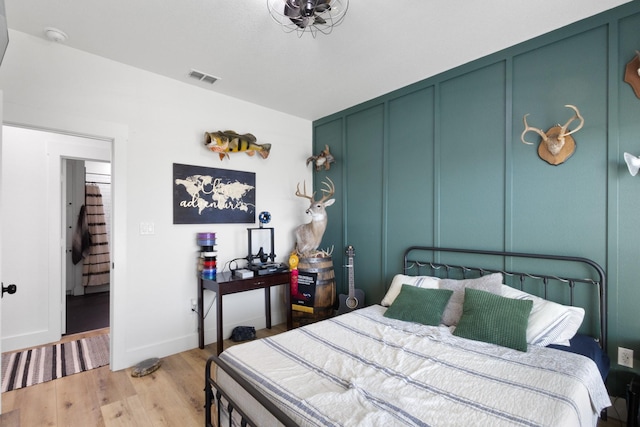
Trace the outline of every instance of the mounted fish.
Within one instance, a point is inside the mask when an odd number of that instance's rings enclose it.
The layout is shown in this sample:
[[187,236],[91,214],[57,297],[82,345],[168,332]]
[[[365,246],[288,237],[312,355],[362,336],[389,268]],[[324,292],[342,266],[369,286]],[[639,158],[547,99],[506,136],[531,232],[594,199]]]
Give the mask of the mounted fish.
[[221,160],[229,156],[229,153],[236,152],[244,152],[251,157],[257,152],[262,158],[266,159],[269,155],[271,144],[258,144],[255,136],[249,133],[243,134],[242,135],[230,130],[225,131],[209,132],[205,132],[205,141],[204,145],[210,150],[219,154]]

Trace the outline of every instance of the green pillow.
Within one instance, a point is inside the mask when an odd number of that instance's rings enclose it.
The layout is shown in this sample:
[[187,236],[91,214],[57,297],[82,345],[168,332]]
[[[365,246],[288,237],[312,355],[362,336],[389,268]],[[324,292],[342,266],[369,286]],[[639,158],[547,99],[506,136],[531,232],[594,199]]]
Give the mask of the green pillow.
[[491,343],[521,351],[527,352],[526,330],[533,303],[531,300],[520,300],[512,299],[475,289],[466,289],[463,307],[463,314],[455,330],[454,335],[474,340]]
[[398,296],[384,314],[385,317],[428,325],[436,326],[440,324],[443,312],[453,292],[452,290],[423,288],[407,285],[402,285],[400,292]]

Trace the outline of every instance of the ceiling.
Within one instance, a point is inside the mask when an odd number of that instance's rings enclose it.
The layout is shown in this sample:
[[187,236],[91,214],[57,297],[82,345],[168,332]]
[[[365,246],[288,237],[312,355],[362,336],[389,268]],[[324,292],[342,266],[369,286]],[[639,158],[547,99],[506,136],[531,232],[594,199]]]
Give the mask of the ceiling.
[[[592,15],[625,3],[630,0],[519,0],[351,0],[345,19],[330,35],[318,34],[315,39],[309,34],[286,33],[270,18],[265,0],[4,0],[9,28],[44,38],[44,27],[56,27],[68,34],[66,45],[180,81],[306,119],[314,120],[357,104]],[[191,68],[220,78],[213,86],[187,77]]]

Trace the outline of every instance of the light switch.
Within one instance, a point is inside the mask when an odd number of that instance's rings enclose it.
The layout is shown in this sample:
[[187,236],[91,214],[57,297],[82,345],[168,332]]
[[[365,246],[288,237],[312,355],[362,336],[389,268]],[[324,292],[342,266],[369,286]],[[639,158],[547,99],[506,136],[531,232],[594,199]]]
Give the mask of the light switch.
[[141,222],[140,225],[140,234],[143,235],[151,235],[155,234],[154,227],[154,223],[152,222]]

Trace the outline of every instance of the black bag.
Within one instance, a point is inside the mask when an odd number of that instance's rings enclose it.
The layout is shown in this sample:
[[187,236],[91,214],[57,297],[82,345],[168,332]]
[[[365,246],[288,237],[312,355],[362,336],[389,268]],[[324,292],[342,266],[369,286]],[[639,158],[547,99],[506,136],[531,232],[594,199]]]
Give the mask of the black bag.
[[232,331],[231,339],[236,342],[255,339],[256,338],[255,327],[249,326],[236,326]]

